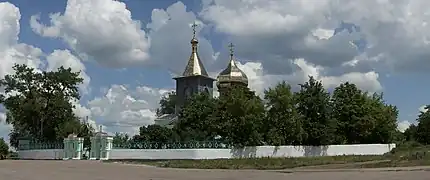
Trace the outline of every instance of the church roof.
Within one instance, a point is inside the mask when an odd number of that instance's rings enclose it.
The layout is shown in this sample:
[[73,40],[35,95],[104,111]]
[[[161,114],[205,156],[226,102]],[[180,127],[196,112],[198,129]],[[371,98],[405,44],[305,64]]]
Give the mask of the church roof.
[[247,85],[248,83],[248,79],[245,73],[240,69],[237,66],[233,56],[233,49],[232,51],[233,46],[234,45],[230,44],[230,60],[228,66],[218,75],[217,79],[218,83],[225,83],[238,82],[243,83]]
[[192,51],[189,59],[184,71],[182,75],[183,77],[194,76],[199,76],[197,75],[204,76],[209,77],[209,76],[198,54],[198,49],[197,51],[198,43],[198,39],[197,41],[195,34],[196,32],[195,27],[198,25],[194,24],[193,25],[193,37],[191,41],[192,49]]
[[197,75],[208,76],[208,74],[205,68],[204,67],[202,62],[198,54],[197,50],[197,46],[198,42],[197,39],[193,38],[191,42],[192,46],[192,52],[187,64],[185,70],[182,75],[183,76],[193,76]]

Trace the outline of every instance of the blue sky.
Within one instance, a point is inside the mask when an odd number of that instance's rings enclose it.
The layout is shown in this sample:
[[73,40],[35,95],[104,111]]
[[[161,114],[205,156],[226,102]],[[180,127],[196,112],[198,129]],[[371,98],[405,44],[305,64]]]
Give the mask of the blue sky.
[[[120,131],[134,133],[139,126],[153,123],[155,109],[160,96],[174,87],[172,76],[182,72],[190,52],[191,23],[198,22],[199,53],[207,69],[214,76],[227,65],[227,44],[232,41],[236,46],[235,54],[240,66],[250,78],[250,87],[258,92],[285,79],[293,85],[303,82],[309,74],[315,76],[329,89],[344,81],[351,81],[364,90],[375,92],[383,92],[387,103],[396,105],[400,111],[399,119],[402,127],[415,121],[419,108],[429,102],[427,77],[429,68],[429,53],[427,22],[430,18],[421,4],[427,2],[419,0],[404,2],[342,2],[323,0],[313,3],[306,1],[287,1],[265,0],[248,1],[208,0],[125,0],[121,1],[105,0],[86,1],[82,0],[11,0],[1,1],[0,26],[0,76],[10,73],[10,65],[16,62],[31,64],[36,68],[44,70],[54,69],[60,65],[68,66],[84,72],[83,76],[87,81],[81,88],[83,95],[75,112],[82,117],[88,116],[92,123],[105,126],[109,132]],[[0,130],[4,136],[10,127],[5,125]],[[13,52],[22,56],[9,56]],[[393,9],[385,9],[389,4]]]

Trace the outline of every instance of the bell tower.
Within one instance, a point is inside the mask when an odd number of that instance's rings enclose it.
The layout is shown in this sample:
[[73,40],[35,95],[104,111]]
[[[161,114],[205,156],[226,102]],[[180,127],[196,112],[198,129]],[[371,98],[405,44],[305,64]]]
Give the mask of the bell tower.
[[175,114],[178,114],[186,101],[190,97],[195,94],[203,92],[208,93],[210,97],[212,97],[213,89],[213,83],[215,80],[209,76],[198,54],[198,41],[196,37],[196,29],[197,25],[195,23],[192,25],[193,31],[193,37],[191,40],[191,54],[188,60],[188,62],[182,75],[178,77],[172,78],[176,80],[176,90],[177,100],[175,108]]

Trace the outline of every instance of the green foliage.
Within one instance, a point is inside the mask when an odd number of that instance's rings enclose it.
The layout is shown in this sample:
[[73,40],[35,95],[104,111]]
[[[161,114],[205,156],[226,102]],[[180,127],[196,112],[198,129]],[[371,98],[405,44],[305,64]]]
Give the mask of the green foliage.
[[390,143],[396,141],[396,138],[399,138],[397,130],[397,123],[398,111],[396,106],[388,105],[383,101],[383,95],[374,93],[370,98],[369,96],[367,100],[370,107],[369,114],[370,112],[369,119],[373,120],[375,125],[371,134],[366,141],[368,143]]
[[429,145],[430,143],[430,111],[427,111],[430,109],[430,105],[425,106],[425,111],[421,112],[418,116],[417,120],[418,124],[416,125],[412,124],[407,128],[403,134],[406,141],[414,142],[426,145]]
[[94,129],[90,124],[82,122],[77,119],[65,122],[58,127],[56,131],[57,133],[57,137],[62,138],[66,137],[70,134],[74,133],[79,137],[80,137],[84,138],[84,148],[86,148],[90,151],[91,145],[90,139],[94,134]]
[[[272,158],[268,157],[260,158],[247,158],[225,159],[197,160],[180,160],[154,161],[150,162],[146,161],[137,162],[152,165],[168,168],[180,168],[203,169],[259,169],[263,170],[274,169],[285,169],[309,166],[327,165],[334,164],[338,165],[343,164],[364,162],[371,161],[376,161],[386,159],[382,156],[328,156],[324,157],[313,157],[279,158]],[[132,163],[136,163],[136,161],[131,161]]]
[[73,112],[73,107],[71,101],[80,99],[78,85],[84,80],[79,77],[79,72],[73,72],[70,68],[66,69],[60,66],[56,71],[46,72],[39,72],[25,65],[20,65],[16,64],[13,68],[15,70],[15,74],[6,75],[0,82],[0,87],[4,88],[6,96],[2,96],[0,99],[7,111],[6,116],[6,122],[13,125],[13,129],[10,135],[11,145],[17,148],[17,139],[21,137],[30,137],[42,142],[54,142],[61,141],[67,134],[72,132],[84,134],[90,134],[90,127],[82,124]]
[[175,112],[176,97],[176,93],[177,92],[174,91],[170,92],[166,95],[161,98],[160,103],[159,101],[160,106],[156,111],[156,116],[159,117],[165,114],[174,114]]
[[137,145],[141,145],[146,143],[153,144],[157,144],[157,148],[161,148],[164,147],[162,146],[171,142],[175,142],[179,140],[178,136],[172,129],[153,124],[154,125],[143,126],[139,128],[139,134],[135,135],[134,136],[130,138],[127,134],[123,133],[116,133],[114,137],[113,136],[113,141],[114,147],[119,148],[124,148],[128,147],[130,148]]
[[125,133],[115,133],[115,135],[113,137],[112,144],[113,144],[117,147],[122,147],[126,146],[129,142],[130,141],[130,137]]
[[202,94],[197,94],[191,97],[182,109],[180,115],[179,114],[180,121],[175,124],[174,129],[175,133],[179,135],[182,141],[188,141],[192,140],[197,141],[213,140],[216,136],[218,132],[218,127],[219,123],[213,121],[214,109],[217,101],[205,93],[200,93]]
[[148,125],[147,127],[143,126],[144,127],[140,127],[140,131],[139,135],[145,139],[147,141],[153,142],[166,143],[174,139],[174,134],[172,130],[173,129],[171,129],[157,125]]
[[306,134],[306,138],[302,141],[304,145],[327,145],[332,144],[335,140],[335,133],[337,124],[336,120],[332,116],[330,104],[330,95],[323,86],[322,82],[315,80],[311,75],[308,81],[303,84],[300,84],[300,91],[295,94],[295,98],[297,105],[297,110],[303,118],[303,128]]
[[373,123],[370,119],[368,112],[369,106],[367,106],[366,101],[367,97],[362,91],[357,88],[355,84],[351,84],[347,82],[334,89],[332,100],[333,104],[333,117],[338,120],[338,124],[337,133],[339,136],[340,143],[353,144],[358,144],[366,139],[370,134],[375,125]]
[[264,92],[265,94],[264,98],[266,102],[266,107],[267,111],[264,126],[266,134],[265,135],[266,143],[273,145],[282,145],[287,144],[296,145],[300,145],[304,139],[305,133],[303,129],[303,118],[298,112],[296,107],[296,102],[293,95],[291,91],[291,87],[285,81],[280,83],[272,89],[270,88]]
[[7,143],[5,142],[4,138],[0,138],[0,157],[2,159],[1,157],[7,157],[9,153],[9,147]]
[[340,140],[341,143],[353,144],[366,143],[382,143],[393,142],[397,124],[397,109],[395,106],[387,105],[382,101],[382,94],[373,94],[371,97],[367,92],[363,92],[357,88],[354,84],[344,83],[335,89],[332,97],[334,117],[338,122],[337,134],[341,135]]
[[417,141],[423,144],[430,144],[430,105],[427,105],[425,108],[425,112],[421,112],[417,119],[418,123],[416,130],[416,134],[415,137]]
[[226,96],[221,96],[218,101],[214,110],[216,114],[212,116],[213,120],[212,121],[217,123],[218,135],[220,135],[222,141],[227,144],[239,147],[248,146],[255,146],[263,144],[263,130],[265,108],[261,99],[248,89],[243,87],[237,86],[239,87],[232,88]]
[[403,134],[405,138],[406,141],[416,141],[417,139],[417,135],[418,127],[416,125],[412,124],[404,131],[404,133]]
[[[299,85],[300,91],[293,93],[290,84],[282,82],[264,92],[264,102],[246,87],[234,86],[230,88],[228,93],[218,98],[212,98],[203,93],[195,95],[188,100],[179,115],[179,120],[173,128],[172,132],[166,131],[166,137],[172,137],[171,141],[195,141],[216,140],[238,147],[259,145],[263,144],[272,145],[316,145],[374,143],[383,143],[402,142],[407,138],[397,130],[397,119],[398,111],[396,107],[385,103],[382,94],[363,92],[356,85],[346,82],[335,88],[332,94],[328,93],[321,82],[310,76],[308,81]],[[171,112],[166,104],[170,104],[170,107],[174,107],[175,96],[167,96],[160,101],[161,107],[158,111]]]

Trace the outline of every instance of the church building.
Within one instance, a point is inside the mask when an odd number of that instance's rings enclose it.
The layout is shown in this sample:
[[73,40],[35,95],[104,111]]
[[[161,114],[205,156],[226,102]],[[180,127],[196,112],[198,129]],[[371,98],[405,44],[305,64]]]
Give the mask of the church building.
[[178,115],[184,105],[186,100],[194,94],[203,92],[213,96],[213,89],[214,81],[217,81],[216,85],[217,85],[220,95],[221,96],[228,91],[229,88],[233,86],[248,86],[248,80],[245,73],[237,67],[233,54],[233,44],[229,44],[230,50],[230,59],[226,68],[215,79],[209,76],[198,54],[198,41],[196,37],[196,24],[193,24],[193,37],[191,40],[191,54],[184,71],[181,76],[175,77],[176,83],[176,97],[175,114],[166,114],[159,117],[155,120],[155,124],[163,126],[172,127],[178,119]]

